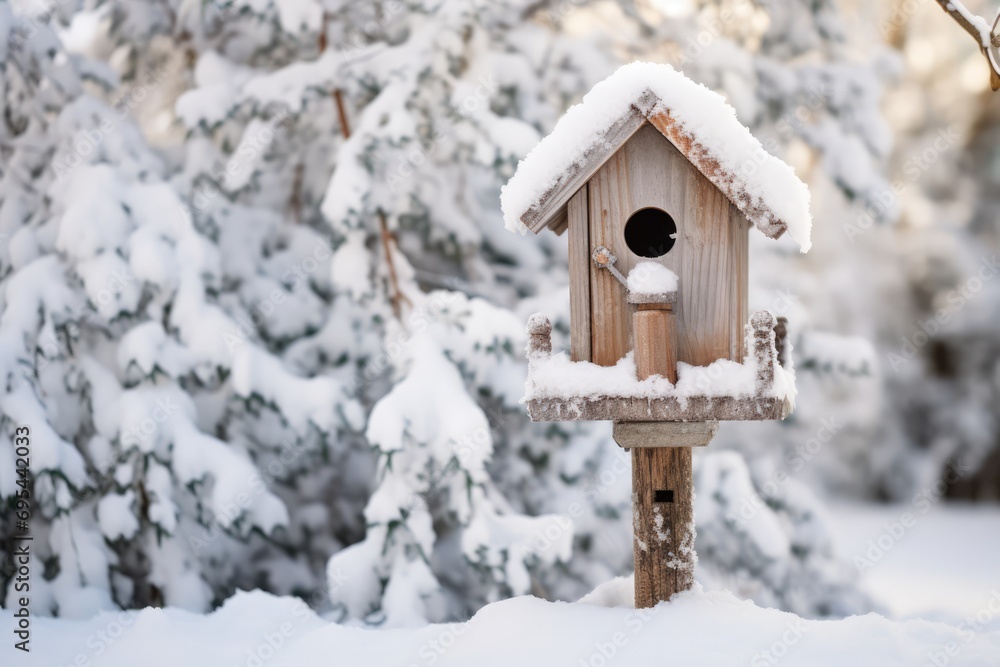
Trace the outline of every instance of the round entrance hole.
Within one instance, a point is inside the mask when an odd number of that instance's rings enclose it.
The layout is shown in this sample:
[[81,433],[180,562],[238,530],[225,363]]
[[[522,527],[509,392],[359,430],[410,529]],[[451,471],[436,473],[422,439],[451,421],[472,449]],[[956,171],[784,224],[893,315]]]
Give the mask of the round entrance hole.
[[663,210],[656,208],[643,208],[632,214],[626,223],[624,230],[624,236],[627,247],[636,255],[649,258],[660,257],[670,251],[674,244],[677,228],[673,218]]

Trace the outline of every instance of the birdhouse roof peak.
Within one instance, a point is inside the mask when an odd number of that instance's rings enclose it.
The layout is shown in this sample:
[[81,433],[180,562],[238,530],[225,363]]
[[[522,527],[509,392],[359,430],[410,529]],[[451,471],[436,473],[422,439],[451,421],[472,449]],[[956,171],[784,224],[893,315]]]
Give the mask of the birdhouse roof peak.
[[547,227],[559,232],[566,228],[566,203],[595,173],[646,122],[654,126],[767,237],[777,238],[787,231],[804,253],[810,248],[811,220],[808,189],[788,164],[768,153],[737,117],[734,109],[717,93],[693,81],[669,65],[637,62],[625,65],[594,87],[578,104],[568,110],[550,133],[519,164],[516,172],[500,193],[506,228],[524,234],[528,229],[536,233]]

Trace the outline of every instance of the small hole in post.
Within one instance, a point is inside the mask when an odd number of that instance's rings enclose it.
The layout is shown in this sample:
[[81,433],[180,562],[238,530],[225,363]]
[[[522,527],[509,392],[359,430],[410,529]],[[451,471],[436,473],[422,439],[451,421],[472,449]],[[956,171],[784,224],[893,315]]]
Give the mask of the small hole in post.
[[674,244],[677,231],[676,224],[671,216],[663,210],[651,207],[641,209],[632,214],[626,223],[624,230],[624,236],[626,244],[632,253],[641,257],[654,258],[662,256],[671,250]]
[[654,490],[654,503],[670,503],[674,502],[674,494],[673,490]]

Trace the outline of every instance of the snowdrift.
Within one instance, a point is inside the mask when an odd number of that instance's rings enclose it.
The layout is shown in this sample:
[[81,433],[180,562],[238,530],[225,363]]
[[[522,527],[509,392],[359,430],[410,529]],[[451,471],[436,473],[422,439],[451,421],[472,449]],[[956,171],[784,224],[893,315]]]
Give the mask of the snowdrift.
[[[580,667],[674,665],[772,665],[816,667],[854,665],[939,665],[980,667],[1000,665],[1000,631],[975,633],[967,626],[957,627],[923,621],[895,622],[874,614],[833,621],[813,621],[737,599],[731,593],[691,591],[651,610],[634,610],[627,604],[632,581],[619,578],[576,603],[549,602],[529,596],[492,603],[467,622],[380,631],[340,625],[321,620],[298,599],[257,592],[237,594],[215,612],[204,616],[173,609],[103,614],[86,621],[35,618],[31,655],[15,652],[8,643],[0,651],[0,663],[10,665],[128,667],[139,665],[150,667],[324,667],[337,666],[396,667],[455,666]],[[9,627],[11,612],[2,611],[3,625]]]

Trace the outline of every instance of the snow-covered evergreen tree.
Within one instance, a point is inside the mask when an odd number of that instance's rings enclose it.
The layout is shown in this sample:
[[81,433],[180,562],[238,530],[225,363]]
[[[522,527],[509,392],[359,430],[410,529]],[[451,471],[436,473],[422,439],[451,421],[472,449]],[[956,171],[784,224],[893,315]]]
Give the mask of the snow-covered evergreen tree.
[[[862,333],[865,313],[895,285],[876,284],[860,304],[841,287],[878,249],[841,264],[852,247],[841,226],[845,194],[872,207],[884,183],[885,132],[877,113],[880,80],[843,55],[835,5],[732,5],[738,20],[711,21],[724,7],[702,4],[696,17],[653,22],[646,3],[559,2],[426,0],[380,3],[331,1],[75,4],[27,22],[3,7],[3,35],[34,30],[31,39],[6,39],[0,192],[0,350],[4,373],[0,458],[9,456],[12,428],[27,422],[36,440],[36,527],[47,562],[43,598],[49,612],[77,616],[115,605],[169,604],[204,610],[243,586],[300,594],[339,617],[393,625],[466,617],[489,600],[528,592],[570,600],[632,567],[629,456],[612,443],[608,424],[530,424],[518,403],[525,373],[523,323],[539,309],[554,318],[556,346],[567,347],[566,241],[551,234],[522,239],[503,230],[497,195],[519,159],[591,85],[613,70],[611,52],[679,62],[688,74],[724,92],[767,147],[813,177],[819,236],[807,261],[783,245],[754,244],[755,305],[789,316],[803,388],[794,423],[727,428],[698,463],[701,578],[807,615],[840,614],[866,608],[832,550],[816,499],[797,481],[775,488],[776,460],[802,454],[831,416],[846,424],[803,472],[826,480],[829,466],[848,479],[855,461],[831,450],[866,453],[878,410],[870,348],[823,332]],[[0,493],[8,501],[16,489],[4,464]],[[711,34],[710,47],[688,48],[703,28]],[[745,498],[756,508],[752,525],[739,517]]]
[[[334,604],[357,616],[378,610],[394,622],[465,615],[490,599],[531,589],[527,567],[569,559],[570,525],[552,518],[530,518],[540,507],[512,507],[486,470],[494,448],[512,446],[501,423],[520,395],[522,318],[473,295],[482,291],[509,303],[530,283],[524,264],[564,282],[554,248],[516,249],[497,223],[496,191],[520,155],[586,82],[582,72],[602,60],[592,52],[575,50],[549,30],[509,18],[520,6],[416,5],[375,17],[361,2],[291,21],[282,8],[239,5],[163,12],[121,2],[93,16],[124,79],[121,90],[170,89],[175,82],[139,81],[142,68],[177,66],[170,54],[157,50],[156,35],[174,34],[193,67],[193,86],[176,100],[176,114],[189,133],[181,150],[151,151],[125,108],[91,153],[47,180],[67,179],[52,189],[52,211],[29,222],[8,214],[10,228],[48,271],[63,272],[73,310],[68,337],[54,338],[49,383],[34,379],[44,417],[59,424],[69,462],[38,473],[39,498],[45,500],[46,473],[67,486],[72,501],[42,515],[56,528],[72,520],[90,531],[85,575],[62,539],[48,540],[56,575],[49,611],[76,615],[110,605],[169,604],[203,609],[239,585],[309,593],[328,553],[377,555],[339,583],[337,559],[330,565]],[[69,142],[102,123],[102,101],[84,96],[91,113],[65,114]],[[17,264],[6,280],[5,296],[34,274]],[[26,307],[8,309],[11,337],[32,327],[9,318]],[[367,505],[368,535],[351,550],[341,550],[362,536],[361,506]],[[84,605],[74,595],[89,585],[98,593]],[[444,411],[437,420],[422,416],[428,402]],[[76,380],[56,395],[53,383],[69,375]],[[22,359],[39,346],[30,336]],[[81,52],[102,48],[77,41]],[[545,39],[543,52],[528,46]]]
[[[62,48],[46,16],[5,20],[9,57],[4,90],[8,116],[2,210],[5,233],[2,323],[5,388],[3,396],[4,497],[14,493],[10,436],[18,425],[31,431],[38,555],[49,565],[33,599],[39,611],[80,616],[106,607],[158,604],[206,610],[242,580],[253,583],[253,544],[275,537],[288,522],[287,508],[264,481],[248,447],[236,438],[222,440],[230,413],[261,403],[291,403],[292,429],[335,435],[335,428],[361,416],[340,382],[331,377],[295,378],[250,344],[238,345],[250,314],[233,295],[218,229],[197,218],[168,180],[170,166],[148,145],[129,114],[146,90],[160,85],[155,72],[126,82],[110,105],[86,91],[83,80],[96,79],[108,93],[117,85],[113,71]],[[272,272],[285,270],[277,257]]]

